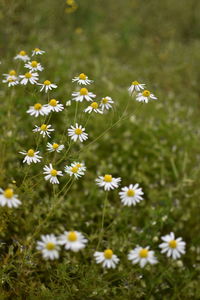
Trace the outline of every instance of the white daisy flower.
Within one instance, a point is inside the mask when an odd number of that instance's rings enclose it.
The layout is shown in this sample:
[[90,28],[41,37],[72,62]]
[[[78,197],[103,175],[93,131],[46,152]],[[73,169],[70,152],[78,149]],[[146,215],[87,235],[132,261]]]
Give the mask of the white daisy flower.
[[136,101],[141,102],[143,102],[148,103],[150,99],[151,101],[152,99],[155,100],[158,98],[153,95],[155,94],[153,94],[148,90],[144,90],[143,92],[138,94],[136,97]]
[[103,251],[105,252],[100,252],[96,251],[94,254],[95,259],[97,264],[102,263],[102,266],[105,268],[116,268],[116,266],[119,262],[119,258],[115,255],[111,249],[107,249]]
[[128,89],[129,93],[132,94],[134,93],[132,92],[139,92],[144,89],[145,85],[146,84],[141,84],[137,81],[133,81],[131,85]]
[[166,253],[167,255],[167,257],[172,257],[172,259],[176,260],[178,257],[179,259],[182,254],[185,254],[185,248],[186,244],[182,239],[181,237],[180,237],[176,239],[175,240],[175,236],[173,232],[171,232],[171,233],[160,238],[165,242],[163,244],[162,242],[159,246],[162,250],[161,249],[161,253]]
[[154,251],[149,250],[149,246],[143,248],[139,246],[137,246],[137,247],[129,252],[128,257],[129,260],[132,261],[133,265],[134,264],[140,263],[139,264],[142,269],[147,263],[153,264],[156,264],[158,262],[156,257],[154,255]]
[[57,88],[57,85],[52,83],[50,82],[52,81],[46,80],[42,83],[44,84],[39,83],[37,84],[42,86],[40,90],[41,91],[43,91],[44,90],[46,94],[49,90],[51,90]]
[[46,52],[38,48],[35,48],[32,52],[32,56],[37,55],[42,55]]
[[21,77],[22,79],[20,83],[23,85],[25,85],[30,82],[32,84],[36,84],[38,80],[38,73],[34,73],[28,72],[23,75],[19,75],[20,79]]
[[87,75],[86,75],[83,73],[82,73],[78,76],[73,78],[72,81],[72,82],[76,82],[80,85],[88,85],[92,83],[93,81],[94,80],[89,80]]
[[81,88],[79,92],[74,92],[72,93],[72,97],[75,97],[72,100],[79,102],[82,102],[84,99],[88,101],[92,101],[92,98],[94,98],[97,96],[91,92],[89,92],[87,88]]
[[71,176],[73,176],[77,179],[82,176],[83,176],[86,170],[86,168],[84,164],[85,163],[79,163],[75,162],[73,163],[69,166],[67,166],[64,168],[65,172]]
[[44,259],[48,259],[52,260],[60,258],[59,257],[59,251],[60,249],[58,241],[54,234],[49,234],[51,235],[42,235],[41,237],[41,241],[37,241],[37,245],[36,249],[42,252],[42,255]]
[[3,83],[7,83],[9,88],[10,87],[20,84],[19,83],[18,78],[15,76],[8,76],[7,78],[2,80]]
[[12,188],[8,188],[4,190],[0,188],[0,206],[8,206],[10,208],[15,207],[19,207],[17,206],[21,205],[21,201],[19,200],[17,195],[15,195]]
[[45,176],[45,180],[49,180],[51,182],[49,183],[55,184],[59,184],[59,182],[57,178],[57,176],[63,176],[62,171],[59,171],[53,168],[52,164],[49,164],[49,166],[45,165],[43,169],[44,170],[43,174],[48,174]]
[[41,66],[41,64],[36,61],[32,61],[28,62],[26,65],[25,63],[25,68],[27,68],[31,70],[31,72],[38,71],[43,71],[44,68]]
[[35,103],[37,104],[34,104],[34,106],[30,106],[28,110],[27,109],[27,113],[31,115],[32,116],[38,117],[40,115],[45,116],[43,115],[48,115],[50,111],[49,110],[46,106],[39,103]]
[[14,58],[16,60],[21,60],[25,62],[30,60],[29,56],[27,54],[24,50],[20,51]]
[[27,163],[29,165],[32,163],[36,163],[40,162],[42,157],[38,155],[39,153],[39,151],[34,151],[33,149],[29,149],[27,152],[23,151],[18,153],[25,155],[25,157],[23,161],[23,163]]
[[104,110],[108,110],[113,107],[112,106],[112,105],[114,102],[111,97],[107,96],[101,99],[100,107],[104,112]]
[[119,178],[113,178],[112,175],[108,174],[107,174],[103,176],[99,176],[95,181],[96,182],[98,186],[103,187],[105,191],[108,191],[113,189],[118,188],[119,184],[121,180],[120,176]]
[[9,73],[3,74],[3,76],[7,78],[10,77],[14,76],[15,78],[17,75],[17,74],[15,70],[10,70]]
[[58,101],[55,99],[51,99],[48,104],[44,105],[49,109],[49,111],[55,112],[59,112],[63,110],[64,108],[63,104],[60,104],[59,101]]
[[88,242],[86,238],[83,235],[83,234],[77,231],[65,231],[64,234],[60,235],[59,239],[59,243],[64,246],[66,250],[70,250],[74,252],[77,252],[82,249],[85,248],[87,242]]
[[96,114],[97,113],[103,114],[103,111],[98,108],[99,106],[100,105],[96,102],[92,102],[91,105],[88,106],[84,111],[84,112],[89,113],[91,113],[93,110]]
[[81,126],[83,125],[79,125],[76,123],[75,127],[71,125],[71,128],[68,129],[68,136],[70,136],[72,140],[76,142],[78,140],[80,140],[80,142],[84,142],[83,141],[88,139],[88,134],[84,132],[85,130],[86,129]]
[[123,204],[128,206],[135,205],[140,202],[144,198],[141,196],[145,193],[142,192],[142,188],[139,188],[139,184],[134,184],[136,185],[130,184],[129,187],[123,187],[121,191],[122,192],[119,192],[120,197]]
[[48,142],[47,145],[47,150],[50,152],[55,152],[59,153],[60,152],[64,149],[64,145],[63,144],[59,145],[60,144],[54,143],[52,144]]
[[50,123],[49,125],[45,124],[43,124],[40,126],[35,125],[36,128],[32,130],[34,131],[32,132],[39,132],[43,137],[44,138],[46,136],[50,137],[50,132],[54,131],[53,127],[52,129]]

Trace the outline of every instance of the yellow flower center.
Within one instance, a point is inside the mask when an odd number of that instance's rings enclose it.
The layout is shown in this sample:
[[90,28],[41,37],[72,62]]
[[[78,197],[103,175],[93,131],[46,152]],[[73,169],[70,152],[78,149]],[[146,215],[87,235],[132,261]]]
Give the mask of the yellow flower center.
[[76,163],[76,167],[79,168],[82,166],[79,162],[77,165]]
[[57,104],[57,100],[56,99],[52,99],[49,101],[49,105],[53,106],[54,108]]
[[83,73],[82,72],[79,76],[79,79],[86,80],[87,76]]
[[4,192],[4,196],[9,199],[12,198],[14,193],[13,194],[13,189],[8,188],[8,190],[7,188]]
[[93,102],[91,105],[91,106],[93,109],[97,109],[98,107],[98,103],[97,102]]
[[139,252],[139,256],[142,258],[146,258],[148,255],[148,249],[141,249]]
[[57,176],[57,170],[53,169],[52,169],[50,173],[52,176]]
[[81,88],[80,91],[80,95],[87,95],[88,93],[88,92],[87,88]]
[[10,78],[8,78],[7,81],[10,82],[14,82],[14,79]]
[[31,78],[32,76],[33,75],[29,72],[25,73],[25,75],[26,78]]
[[36,110],[40,110],[42,107],[43,106],[39,103],[36,103],[34,106],[35,111]]
[[27,153],[27,154],[29,157],[33,157],[35,153],[33,149],[29,149]]
[[73,173],[77,173],[78,171],[78,167],[75,167],[75,166],[71,168],[71,170]]
[[135,191],[133,189],[129,189],[127,192],[127,196],[132,197],[135,195]]
[[15,70],[11,70],[9,73],[10,76],[12,76],[16,75],[16,71]]
[[176,240],[172,240],[168,243],[169,245],[169,247],[175,249],[177,246],[177,241]]
[[37,61],[32,61],[31,64],[32,67],[37,67],[38,64]]
[[133,80],[132,85],[138,85],[140,83],[138,81],[134,81]]
[[144,90],[142,94],[144,97],[149,97],[150,95],[150,91],[146,90]]
[[46,131],[47,129],[47,125],[46,124],[42,124],[40,128],[42,131]]
[[100,101],[104,104],[106,104],[108,101],[108,99],[106,98],[104,98]]
[[35,48],[34,50],[35,52],[39,52],[41,50],[39,48]]
[[53,143],[52,147],[54,148],[52,149],[56,149],[60,146],[56,143]]
[[108,249],[104,251],[104,257],[107,259],[111,259],[113,255],[113,251],[110,249]]
[[75,130],[75,134],[79,135],[82,134],[82,129],[78,128],[76,129]]
[[45,80],[43,84],[46,85],[50,85],[52,83],[48,80]]
[[51,242],[48,242],[46,245],[46,249],[50,251],[55,249],[55,244]]
[[70,242],[74,242],[77,241],[77,233],[73,231],[69,232],[67,237]]
[[104,177],[104,181],[107,182],[111,182],[112,180],[112,175],[108,175],[107,173]]
[[19,52],[19,55],[24,56],[26,55],[26,52],[22,50],[22,51]]

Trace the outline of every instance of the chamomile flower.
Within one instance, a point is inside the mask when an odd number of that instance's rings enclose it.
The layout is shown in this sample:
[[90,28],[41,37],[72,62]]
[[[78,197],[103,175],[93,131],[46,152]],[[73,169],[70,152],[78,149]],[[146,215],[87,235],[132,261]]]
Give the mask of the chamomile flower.
[[59,184],[59,182],[57,176],[63,176],[62,171],[59,171],[53,168],[52,164],[49,164],[49,166],[45,165],[43,169],[44,170],[43,174],[46,174],[45,179],[45,180],[49,180],[51,182],[49,183],[55,184]]
[[52,143],[47,143],[47,150],[50,152],[55,152],[59,153],[60,152],[64,149],[64,145],[62,144],[60,145],[56,143],[50,144]]
[[121,180],[121,178],[115,178],[111,176],[113,175],[107,174],[103,176],[99,176],[95,181],[98,186],[103,187],[105,191],[108,191],[113,189],[118,188],[119,184]]
[[93,112],[93,110],[96,114],[97,113],[103,114],[103,111],[99,109],[99,104],[96,102],[92,102],[84,111],[84,112],[89,113]]
[[60,258],[59,257],[59,251],[60,249],[58,241],[54,234],[49,234],[51,235],[42,235],[41,237],[41,241],[37,241],[37,244],[36,249],[42,252],[42,255],[44,259],[48,260],[48,259],[52,260]]
[[13,69],[14,70],[10,70],[9,73],[3,74],[4,77],[8,78],[9,77],[13,77],[11,76],[16,77],[17,76],[17,72]]
[[35,84],[37,83],[38,79],[38,73],[34,73],[28,72],[23,75],[19,75],[20,79],[21,78],[23,79],[19,82],[23,85],[27,85],[28,83]]
[[94,254],[95,259],[97,264],[102,263],[102,266],[105,268],[116,268],[116,266],[119,262],[119,258],[115,255],[111,249],[107,249],[102,252],[96,251]]
[[141,84],[137,81],[133,81],[131,84],[131,85],[128,89],[129,93],[132,94],[134,93],[132,92],[139,92],[144,89],[145,85],[146,84]]
[[44,68],[41,66],[41,64],[36,61],[29,61],[26,65],[25,63],[25,68],[27,68],[31,70],[31,72],[38,71],[43,71]]
[[32,56],[37,55],[42,55],[46,52],[38,48],[35,48],[32,52]]
[[143,248],[139,246],[136,247],[136,248],[130,251],[128,255],[128,259],[134,264],[140,263],[139,264],[142,269],[147,263],[152,264],[152,265],[157,263],[158,262],[156,257],[154,255],[154,251],[149,250],[149,246]]
[[49,111],[55,112],[59,112],[63,110],[64,108],[63,104],[60,104],[59,101],[58,101],[55,99],[51,99],[48,104],[44,105],[49,109]]
[[148,90],[144,90],[143,92],[138,94],[136,97],[136,101],[141,102],[143,102],[148,103],[150,99],[151,100],[155,100],[158,98]]
[[15,76],[8,76],[7,78],[2,80],[3,83],[7,83],[9,88],[10,87],[20,84],[19,83],[19,81],[17,77]]
[[81,88],[79,92],[73,92],[72,95],[73,99],[71,99],[78,102],[82,102],[84,99],[88,101],[92,101],[92,98],[94,98],[97,96],[91,92],[89,92],[87,88]]
[[85,133],[85,128],[82,127],[82,125],[79,125],[76,123],[75,127],[71,125],[71,126],[68,130],[68,136],[70,136],[72,140],[76,142],[77,140],[81,140],[79,141],[82,142],[88,139],[88,135],[89,134]]
[[21,201],[19,200],[17,195],[15,195],[13,190],[12,188],[8,188],[4,190],[0,188],[0,206],[8,206],[10,208],[15,207],[19,207],[17,206],[21,205]]
[[35,125],[35,129],[33,129],[33,132],[39,132],[43,137],[44,138],[46,136],[50,137],[50,132],[54,131],[53,127],[52,129],[50,123],[49,125],[45,124],[43,124],[40,126]]
[[83,73],[82,73],[78,76],[73,78],[72,81],[72,82],[76,82],[80,85],[88,85],[92,83],[93,81],[94,80],[89,80],[87,75],[86,75]]
[[101,99],[100,107],[104,112],[104,110],[108,110],[113,107],[112,106],[112,105],[114,102],[111,97],[107,96]]
[[37,104],[34,104],[34,106],[30,106],[28,110],[27,109],[27,113],[31,115],[32,116],[38,117],[40,115],[45,116],[43,115],[48,115],[50,111],[49,110],[46,106],[39,103],[35,103]]
[[24,50],[20,51],[14,58],[16,60],[21,60],[25,62],[30,60],[29,56],[27,54]]
[[77,163],[75,162],[73,163],[69,166],[67,166],[64,168],[65,172],[71,176],[73,176],[77,179],[82,176],[83,176],[86,170],[86,168],[84,164],[82,163]]
[[85,238],[81,232],[75,231],[65,231],[64,234],[60,235],[59,239],[59,243],[64,246],[66,250],[70,250],[74,252],[77,252],[82,249],[85,248],[87,242],[88,242],[86,238]]
[[158,246],[162,249],[161,252],[162,253],[166,253],[168,258],[169,257],[171,256],[173,260],[179,259],[182,254],[185,254],[185,248],[186,244],[182,239],[181,237],[180,237],[176,239],[174,234],[172,231],[171,233],[160,238],[165,241]]
[[44,90],[46,94],[49,90],[51,90],[57,88],[57,85],[52,83],[50,82],[52,81],[46,80],[42,83],[44,84],[40,83],[37,84],[41,86],[42,86],[40,90],[41,91],[43,91]]
[[144,198],[141,196],[145,193],[142,192],[142,188],[139,188],[139,184],[134,184],[136,185],[131,184],[127,187],[123,187],[121,191],[122,192],[119,192],[120,197],[123,204],[128,206],[135,205],[140,202]]
[[39,151],[34,151],[33,149],[29,149],[27,152],[23,151],[18,153],[25,155],[25,157],[23,161],[23,163],[27,163],[29,165],[32,163],[36,163],[40,162],[42,157],[38,155],[39,153]]

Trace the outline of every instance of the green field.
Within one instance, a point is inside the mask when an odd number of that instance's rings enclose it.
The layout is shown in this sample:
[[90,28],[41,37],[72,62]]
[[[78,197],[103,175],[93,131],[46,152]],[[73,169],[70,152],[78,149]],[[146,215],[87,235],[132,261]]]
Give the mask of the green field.
[[[39,47],[47,53],[36,58],[45,69],[41,73],[39,83],[48,79],[59,87],[48,94],[40,92],[38,85],[8,87],[5,83],[0,82],[0,189],[12,188],[23,203],[17,208],[0,207],[0,299],[47,300],[129,300],[142,299],[159,300],[200,299],[199,274],[200,269],[199,206],[200,182],[200,106],[199,102],[200,84],[200,23],[199,18],[200,2],[196,0],[173,1],[169,0],[106,0],[76,0],[78,7],[74,12],[68,13],[66,1],[60,0],[16,0],[0,0],[0,69],[3,74],[14,68],[20,74],[26,73],[23,63],[13,59],[19,51],[24,50],[30,55],[34,48]],[[59,236],[65,230],[81,231],[88,240],[86,247],[78,253],[62,249],[58,260],[45,260],[35,246],[41,235],[52,234]],[[77,105],[73,100],[71,106],[66,106],[77,86],[71,79],[82,72],[95,81],[88,89],[97,95],[97,100],[109,95],[115,102],[113,109],[102,115],[93,113],[88,117],[82,110],[87,107],[86,101]],[[30,106],[37,102],[44,104],[51,98],[58,99],[65,107],[64,111],[51,114],[48,120],[55,130],[50,138],[41,138],[32,131],[35,125],[39,126],[46,121],[45,117],[34,118],[26,112]],[[54,185],[44,180],[43,167],[51,162],[60,170],[75,161],[84,161],[87,168],[85,175],[77,180],[72,180],[66,173],[60,180],[60,185]],[[176,261],[160,253],[161,237],[171,232],[186,241],[186,254]],[[154,251],[159,263],[141,268],[138,264],[134,265],[127,259],[127,253],[137,245],[148,246]],[[144,193],[144,200],[135,206],[128,207],[122,205],[118,194],[121,187],[139,183]],[[128,87],[135,80],[146,84],[148,88],[158,99],[147,104],[138,102],[128,94]],[[93,256],[98,246],[98,252],[110,247],[121,260],[114,270],[102,269]],[[109,192],[106,200],[107,193],[96,185],[95,179],[104,173],[123,178],[120,188]],[[85,125],[90,138],[83,143],[71,143],[66,131],[76,120],[80,124]],[[23,165],[23,156],[18,152],[38,148],[43,159],[40,164]],[[66,150],[55,155],[46,151],[46,143],[55,141],[63,142]],[[104,218],[102,230],[102,213]]]

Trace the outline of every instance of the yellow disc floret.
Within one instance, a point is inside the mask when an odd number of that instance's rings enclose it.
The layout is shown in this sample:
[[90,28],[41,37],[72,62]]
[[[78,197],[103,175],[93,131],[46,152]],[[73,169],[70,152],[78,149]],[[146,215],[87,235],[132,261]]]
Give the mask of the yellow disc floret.
[[27,154],[29,157],[33,157],[35,153],[33,149],[29,149],[27,153]]
[[49,101],[49,105],[54,106],[54,108],[57,104],[57,100],[56,99],[52,99]]
[[36,110],[40,110],[42,107],[43,106],[39,103],[36,103],[34,106],[35,111]]
[[104,257],[107,259],[111,259],[113,255],[113,251],[110,249],[108,249],[104,251]]
[[73,231],[69,232],[67,237],[70,242],[74,242],[77,241],[77,233]]
[[87,76],[83,73],[82,72],[79,76],[79,79],[84,80],[86,80]]
[[46,131],[47,129],[47,125],[46,124],[42,124],[40,128],[41,131]]
[[100,101],[104,104],[106,104],[108,101],[108,99],[106,98],[104,98]]
[[93,102],[91,105],[91,106],[93,109],[97,109],[99,105],[98,104],[97,102]]
[[9,199],[10,198],[12,198],[14,193],[13,194],[13,189],[8,188],[8,190],[7,188],[4,192],[4,196]]
[[132,85],[139,85],[139,82],[138,81],[134,81],[133,80]]
[[83,130],[82,132],[82,129],[78,128],[75,129],[75,134],[79,135],[82,134]]
[[170,240],[172,241],[168,241],[170,242],[168,243],[170,248],[171,248],[175,249],[177,246],[177,241],[175,240]]
[[88,93],[88,89],[86,88],[81,88],[80,91],[80,95],[87,95]]
[[46,245],[46,249],[50,251],[55,249],[56,247],[54,243],[50,242],[49,241]]
[[26,55],[26,52],[23,50],[19,52],[19,55],[24,56]]
[[24,77],[25,75],[25,78],[31,78],[32,76],[33,75],[29,72],[25,73]]
[[57,176],[57,172],[58,174],[57,170],[53,169],[50,171],[50,174],[53,176]]
[[139,252],[139,256],[142,258],[147,258],[148,254],[148,249],[141,249]]
[[32,67],[37,67],[38,64],[37,61],[32,61],[31,64]]
[[53,143],[52,147],[54,148],[52,149],[56,149],[60,146],[56,143]]
[[127,196],[132,197],[135,195],[135,191],[133,189],[129,189],[127,192]]
[[144,97],[149,97],[151,93],[149,92],[151,91],[145,90],[144,90],[142,94]]
[[77,163],[76,166],[78,168],[80,168],[82,165],[83,164]]
[[43,84],[46,85],[50,85],[52,83],[48,80],[45,80]]
[[71,168],[71,170],[73,173],[77,173],[78,171],[78,167],[75,166]]
[[16,75],[16,71],[14,70],[10,70],[9,75],[11,76],[15,76]]
[[35,48],[34,50],[35,52],[39,52],[41,50],[39,48]]
[[112,175],[108,175],[107,173],[104,177],[104,181],[107,182],[111,182],[112,180]]

